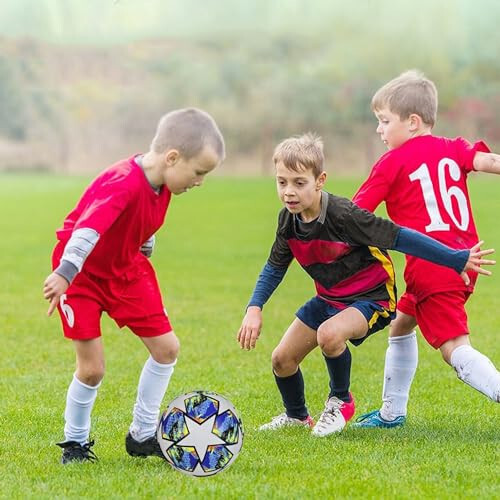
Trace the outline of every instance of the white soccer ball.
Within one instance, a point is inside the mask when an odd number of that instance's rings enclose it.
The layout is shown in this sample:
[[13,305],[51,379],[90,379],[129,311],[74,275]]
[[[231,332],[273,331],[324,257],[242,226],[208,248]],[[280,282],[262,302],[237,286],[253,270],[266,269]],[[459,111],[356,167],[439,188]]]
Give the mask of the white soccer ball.
[[194,391],[175,398],[161,416],[157,430],[157,440],[166,459],[175,469],[187,474],[200,477],[213,475],[225,469],[234,462],[241,449],[243,441],[243,428],[242,423],[233,405],[225,398],[215,393],[206,391]]

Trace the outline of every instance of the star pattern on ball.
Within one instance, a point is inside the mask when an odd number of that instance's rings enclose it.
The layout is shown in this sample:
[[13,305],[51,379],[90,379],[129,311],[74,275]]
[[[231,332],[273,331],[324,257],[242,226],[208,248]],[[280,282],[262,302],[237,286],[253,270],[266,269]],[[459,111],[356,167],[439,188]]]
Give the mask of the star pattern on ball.
[[207,449],[211,445],[223,445],[226,443],[212,432],[216,416],[214,415],[200,424],[186,415],[185,422],[189,432],[187,436],[177,442],[177,446],[188,447],[193,447],[195,450],[201,462],[204,459]]

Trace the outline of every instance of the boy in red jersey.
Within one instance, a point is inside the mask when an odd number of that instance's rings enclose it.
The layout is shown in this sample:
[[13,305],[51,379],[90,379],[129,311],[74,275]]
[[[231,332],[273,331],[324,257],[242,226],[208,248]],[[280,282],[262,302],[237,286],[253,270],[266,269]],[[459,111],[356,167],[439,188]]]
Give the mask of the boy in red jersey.
[[[437,92],[434,84],[417,71],[408,71],[389,82],[376,92],[372,100],[372,108],[378,120],[377,132],[389,149],[374,166],[369,176],[352,199],[359,207],[374,211],[384,200],[390,218],[395,222],[430,236],[455,249],[468,248],[478,240],[466,182],[468,175],[472,170],[500,174],[500,155],[492,154],[482,141],[472,145],[462,138],[450,139],[431,135],[437,112]],[[473,289],[478,274],[471,272],[468,286],[448,269],[407,255],[405,273],[406,291],[398,302],[397,318],[391,323],[389,342],[386,358],[382,408],[360,417],[356,425],[362,427],[394,427],[405,423],[410,386],[417,366],[417,344],[414,330],[417,324],[428,343],[440,351],[445,361],[455,369],[458,378],[496,402],[500,402],[500,374],[491,361],[470,345],[465,304]]]
[[[321,140],[311,134],[287,139],[276,147],[273,159],[275,164],[278,194],[285,207],[280,213],[276,237],[268,260],[259,277],[238,334],[238,340],[242,348],[253,349],[260,334],[262,323],[262,308],[283,278],[291,261],[295,258],[315,283],[317,294],[297,311],[296,317],[272,354],[272,365],[275,378],[286,411],[260,428],[272,430],[291,425],[313,426],[312,434],[320,437],[341,431],[355,412],[354,400],[350,391],[351,355],[346,341],[358,346],[370,335],[385,327],[395,315],[396,295],[393,265],[385,249],[393,249],[449,266],[468,281],[465,269],[472,269],[489,275],[478,266],[494,262],[481,259],[491,250],[477,251],[478,245],[469,250],[455,251],[421,234],[395,224],[358,207],[351,201],[322,191],[325,181],[323,148]],[[305,404],[304,383],[299,364],[318,344],[322,351],[330,378],[330,391],[320,418],[314,426]]]
[[92,461],[97,458],[91,449],[94,441],[89,441],[90,419],[98,388],[104,375],[104,358],[100,327],[100,316],[104,310],[120,327],[127,326],[141,339],[150,354],[141,373],[131,426],[126,437],[126,451],[133,456],[163,456],[155,437],[160,405],[165,393],[176,362],[179,345],[165,310],[154,270],[147,258],[151,253],[154,242],[154,234],[163,223],[172,194],[180,194],[201,185],[205,176],[223,161],[225,154],[223,138],[214,120],[202,110],[190,108],[170,112],[161,118],[149,151],[118,162],[101,173],[89,186],[74,209],[65,219],[62,228],[56,232],[58,241],[52,256],[53,271],[44,282],[44,298],[50,301],[48,316],[58,307],[65,337],[72,339],[76,354],[76,371],[67,393],[64,434],[65,441],[57,444],[63,449],[62,464],[77,461]]

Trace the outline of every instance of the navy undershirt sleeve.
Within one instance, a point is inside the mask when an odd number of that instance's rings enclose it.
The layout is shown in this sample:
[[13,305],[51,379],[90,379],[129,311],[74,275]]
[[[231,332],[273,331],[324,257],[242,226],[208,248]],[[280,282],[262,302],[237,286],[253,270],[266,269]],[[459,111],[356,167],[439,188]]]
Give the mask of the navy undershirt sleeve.
[[287,268],[278,268],[266,263],[259,276],[252,295],[248,304],[247,308],[251,306],[257,306],[262,309],[264,305],[281,282],[286,273]]
[[436,240],[414,230],[403,227],[402,226],[391,249],[420,258],[430,261],[437,264],[452,268],[458,273],[462,272],[469,257],[470,252],[468,249],[460,250],[453,249],[441,243]]

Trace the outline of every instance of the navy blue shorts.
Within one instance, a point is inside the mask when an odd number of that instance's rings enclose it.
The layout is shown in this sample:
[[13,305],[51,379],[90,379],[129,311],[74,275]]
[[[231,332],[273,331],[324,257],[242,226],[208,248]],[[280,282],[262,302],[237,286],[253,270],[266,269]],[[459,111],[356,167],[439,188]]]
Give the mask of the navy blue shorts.
[[[362,343],[367,337],[376,332],[385,328],[396,315],[396,311],[392,312],[380,305],[372,301],[357,301],[349,304],[349,307],[353,307],[359,310],[367,320],[369,328],[364,338],[350,339],[351,343],[356,346]],[[307,302],[296,312],[296,316],[305,324],[312,329],[316,331],[322,323],[344,310],[334,307],[317,296]]]

